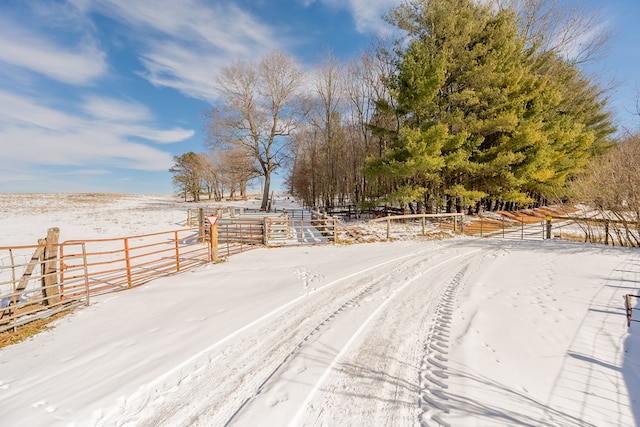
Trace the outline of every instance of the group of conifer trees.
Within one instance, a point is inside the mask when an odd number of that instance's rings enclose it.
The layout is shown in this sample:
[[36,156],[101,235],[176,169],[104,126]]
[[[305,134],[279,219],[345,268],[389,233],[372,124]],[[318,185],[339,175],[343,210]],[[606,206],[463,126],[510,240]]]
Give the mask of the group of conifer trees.
[[606,106],[605,92],[580,71],[577,60],[561,49],[550,47],[547,33],[532,33],[530,24],[512,7],[497,7],[495,3],[470,0],[425,0],[406,3],[390,12],[387,19],[404,34],[391,48],[380,48],[375,56],[364,56],[348,66],[339,67],[332,61],[319,68],[313,105],[305,123],[299,127],[292,141],[289,183],[292,192],[310,205],[330,207],[341,203],[416,205],[423,211],[446,210],[468,211],[506,209],[533,205],[565,196],[568,182],[583,171],[592,159],[608,149],[615,129]]

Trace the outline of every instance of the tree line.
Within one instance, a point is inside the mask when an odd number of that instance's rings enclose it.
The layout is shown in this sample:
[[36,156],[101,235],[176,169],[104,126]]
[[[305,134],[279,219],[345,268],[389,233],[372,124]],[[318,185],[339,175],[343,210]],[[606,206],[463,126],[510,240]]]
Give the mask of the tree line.
[[173,183],[183,196],[185,201],[189,200],[199,202],[202,195],[206,194],[208,199],[221,200],[226,192],[232,198],[237,196],[245,198],[248,184],[253,178],[258,177],[258,173],[251,158],[247,157],[242,150],[234,149],[215,153],[200,153],[190,152],[174,157],[175,164],[169,170],[173,176]]
[[208,112],[208,154],[189,153],[175,158],[176,164],[171,170],[176,186],[196,200],[203,190],[219,199],[227,191],[243,191],[249,181],[259,176],[264,178],[262,208],[266,208],[272,174],[279,169],[286,171],[289,191],[309,206],[330,208],[340,204],[409,206],[423,212],[510,209],[569,196],[569,183],[584,172],[592,160],[610,149],[615,128],[607,108],[606,92],[580,70],[580,64],[592,60],[608,36],[604,33],[587,43],[578,43],[593,26],[595,16],[586,9],[561,9],[556,0],[496,0],[487,3],[470,0],[414,0],[392,9],[385,18],[398,30],[396,40],[379,45],[345,64],[330,54],[310,74],[293,58],[282,52],[272,52],[257,62],[238,62],[222,69],[216,81],[222,101]]

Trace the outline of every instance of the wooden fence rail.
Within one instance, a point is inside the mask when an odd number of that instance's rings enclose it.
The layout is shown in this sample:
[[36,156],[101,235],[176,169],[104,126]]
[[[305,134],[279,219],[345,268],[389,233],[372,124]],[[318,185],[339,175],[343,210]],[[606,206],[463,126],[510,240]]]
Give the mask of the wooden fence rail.
[[387,226],[387,240],[389,240],[391,236],[391,222],[404,222],[412,220],[420,220],[422,227],[422,235],[426,235],[426,225],[427,221],[440,220],[448,220],[452,221],[453,233],[463,233],[463,223],[464,213],[443,213],[441,214],[416,214],[387,216],[370,220],[368,221],[372,223],[381,222],[386,222]]
[[465,225],[464,230],[465,234],[470,235],[476,235],[482,237],[499,237],[507,239],[534,240],[541,240],[547,238],[551,238],[550,231],[543,220],[536,218],[531,219],[530,217],[526,219],[517,217],[510,218],[506,217],[497,218],[495,217],[486,217],[480,214],[476,220]]

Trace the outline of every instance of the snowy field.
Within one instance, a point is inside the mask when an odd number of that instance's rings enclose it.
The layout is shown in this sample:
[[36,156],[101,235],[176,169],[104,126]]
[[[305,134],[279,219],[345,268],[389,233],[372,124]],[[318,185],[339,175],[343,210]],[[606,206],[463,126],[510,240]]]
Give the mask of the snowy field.
[[[637,292],[640,285],[640,251],[560,241],[522,241],[466,238],[433,241],[404,241],[347,245],[258,249],[231,257],[226,262],[163,278],[129,291],[95,297],[92,305],[55,322],[55,327],[22,343],[0,350],[0,425],[5,426],[481,426],[632,426],[640,424],[640,322],[627,329],[622,295]],[[34,244],[51,226],[61,227],[61,240],[132,235],[183,227],[190,204],[160,196],[95,197],[89,201],[67,195],[29,196],[1,195],[0,245]]]

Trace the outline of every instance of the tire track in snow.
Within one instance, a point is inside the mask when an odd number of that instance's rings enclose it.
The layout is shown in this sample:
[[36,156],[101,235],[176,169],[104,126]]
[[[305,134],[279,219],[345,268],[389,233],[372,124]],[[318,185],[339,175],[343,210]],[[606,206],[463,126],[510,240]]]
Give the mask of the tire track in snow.
[[324,371],[320,377],[315,383],[296,413],[290,420],[288,424],[291,427],[302,425],[308,408],[315,396],[328,380],[332,372],[339,370],[339,366],[343,361],[347,352],[349,351],[356,341],[360,339],[364,332],[369,328],[371,324],[391,302],[407,288],[419,279],[423,278],[426,274],[450,262],[476,253],[482,250],[481,248],[455,255],[429,267],[411,278],[407,278],[403,284],[394,290],[393,294],[378,305],[376,309],[362,322],[356,331],[352,334],[347,343],[343,345],[338,353]]
[[379,286],[383,280],[379,280],[372,283],[365,287],[362,291],[352,298],[348,300],[313,329],[297,344],[267,376],[258,387],[253,395],[247,397],[240,407],[236,410],[228,421],[224,425],[228,427],[246,406],[250,402],[257,396],[262,393],[270,380],[295,356],[312,337],[322,331],[322,329],[326,328],[328,323],[335,319],[335,318],[346,310],[355,306],[370,293],[374,288]]
[[[410,271],[425,264],[433,254],[429,251],[426,255],[422,253],[412,255],[411,259],[387,272],[381,277],[377,278],[361,289],[356,295],[349,299],[323,320],[302,339],[294,347],[273,369],[260,384],[252,395],[247,397],[224,425],[228,426],[238,422],[237,418],[242,419],[246,407],[258,397],[265,399],[261,395],[265,389],[269,387],[271,380],[278,375],[281,375],[282,371],[291,360],[299,355],[302,349],[310,345],[310,342],[314,336],[325,332],[333,327],[335,323],[352,324],[355,311],[359,309],[365,299],[370,297],[372,293],[382,290],[388,290],[406,271]],[[333,360],[334,364],[361,334],[380,310],[384,308],[390,299],[387,299],[373,309],[374,313],[370,314],[371,308],[365,310],[366,320],[360,326],[356,325],[355,330]],[[454,256],[427,269],[425,273],[463,255]],[[404,279],[405,283],[402,288],[419,278],[421,276]],[[309,396],[313,396],[322,381],[312,387]],[[331,369],[327,369],[323,375],[324,378]],[[402,289],[393,289],[394,294]],[[344,329],[350,326],[343,326]],[[248,423],[243,420],[244,424]]]
[[441,419],[441,415],[450,413],[446,405],[447,398],[445,391],[448,387],[446,382],[448,378],[447,369],[449,343],[454,305],[461,281],[469,266],[465,265],[454,277],[445,290],[437,306],[434,322],[427,337],[425,348],[425,355],[422,361],[420,375],[419,405],[421,410],[419,421],[421,426],[439,425],[448,427],[450,425]]
[[[341,293],[329,295],[331,304],[345,294],[349,299],[340,305],[343,311],[353,298],[348,295],[363,289],[363,283],[357,283],[358,278],[366,279],[371,274],[380,269],[385,272],[381,278],[377,277],[373,282],[378,282],[390,276],[389,270],[400,272],[407,268],[406,263],[413,264],[416,257],[422,262],[435,254],[439,254],[448,248],[455,248],[459,244],[453,243],[396,257],[387,261],[341,277],[291,301],[275,309],[219,340],[150,382],[141,386],[137,392],[120,400],[113,406],[98,414],[93,414],[92,425],[110,425],[115,420],[133,421],[141,425],[153,425],[169,417],[176,420],[188,420],[187,425],[196,423],[208,418],[189,400],[185,403],[177,398],[181,389],[206,380],[212,370],[224,363],[226,349],[225,344],[233,345],[234,339],[262,329],[278,319],[288,315],[289,310],[298,310],[298,306],[327,298],[327,292],[337,285],[348,283],[349,289],[340,289]],[[280,342],[273,344],[269,341],[259,349],[265,351],[267,359],[274,353],[281,354],[281,349],[289,346],[288,339],[295,334],[289,332],[277,335]],[[307,312],[300,314],[300,319],[286,319],[284,324],[275,325],[278,330],[297,328],[302,325],[304,320],[318,314]],[[230,389],[247,387],[247,383],[254,383],[240,375]],[[222,424],[222,415],[231,413],[223,409],[217,414],[216,425]],[[251,376],[260,377],[262,373],[253,371],[263,369],[257,366],[251,372]],[[318,324],[321,325],[332,319],[331,314]],[[364,282],[364,288],[373,287],[370,280]],[[209,386],[218,387],[219,381],[209,382]],[[269,367],[274,365],[267,360],[263,365]],[[233,401],[233,396],[226,395],[225,400]],[[306,338],[316,333],[313,328]],[[237,362],[231,355],[229,362]],[[229,381],[230,374],[221,381]],[[245,350],[250,352],[257,349],[252,348]],[[266,377],[274,374],[268,373]],[[232,349],[229,354],[234,354]],[[270,337],[259,337],[266,339]]]

